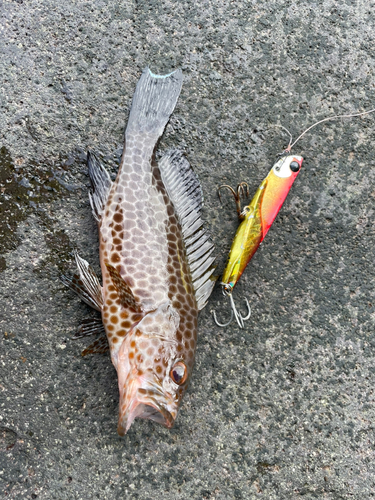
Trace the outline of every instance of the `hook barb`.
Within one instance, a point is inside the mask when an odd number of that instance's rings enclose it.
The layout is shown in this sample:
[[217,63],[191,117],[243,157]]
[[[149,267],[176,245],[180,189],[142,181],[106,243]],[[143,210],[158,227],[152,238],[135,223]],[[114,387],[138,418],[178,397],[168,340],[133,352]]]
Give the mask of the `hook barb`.
[[220,323],[217,319],[216,313],[213,309],[211,312],[213,316],[214,320],[217,326],[221,327],[225,327],[229,325],[232,321],[233,317],[233,311],[231,311],[231,316],[228,322],[226,323]]
[[238,216],[240,220],[243,220],[241,205],[241,195],[244,199],[248,197],[249,197],[249,188],[247,183],[245,182],[240,182],[237,186],[237,191],[236,191],[230,186],[225,184],[220,186],[219,187],[217,191],[221,203],[221,198],[220,191],[222,188],[226,188],[230,190],[233,195],[235,199]]

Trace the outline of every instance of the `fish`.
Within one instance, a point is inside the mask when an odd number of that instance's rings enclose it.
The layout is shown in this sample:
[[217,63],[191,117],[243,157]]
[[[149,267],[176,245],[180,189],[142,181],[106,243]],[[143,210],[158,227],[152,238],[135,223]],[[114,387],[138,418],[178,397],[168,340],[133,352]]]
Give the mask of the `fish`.
[[119,392],[118,434],[124,437],[136,417],[151,420],[170,428],[174,425],[182,399],[191,378],[196,350],[198,312],[205,306],[215,284],[214,248],[202,219],[203,194],[199,181],[182,152],[178,150],[168,150],[157,164],[154,160],[156,145],[176,105],[182,85],[182,71],[178,70],[165,75],[155,75],[146,67],[136,87],[125,133],[125,145],[117,176],[114,182],[93,152],[88,152],[88,171],[92,186],[89,195],[92,212],[98,224],[100,246],[99,251],[103,286],[88,262],[75,253],[78,272],[71,278],[63,276],[64,284],[78,293],[82,300],[101,313],[101,320],[89,319],[81,326],[78,337],[105,330],[105,334],[83,351],[83,355],[95,352],[104,352],[109,344],[111,360],[117,372]]
[[240,328],[244,328],[244,321],[250,318],[251,310],[247,298],[248,316],[242,316],[235,306],[232,294],[234,288],[238,282],[247,266],[264,239],[282,206],[302,166],[303,156],[287,154],[278,160],[271,169],[266,178],[262,181],[250,203],[241,210],[241,195],[248,194],[248,185],[244,182],[239,184],[236,191],[228,185],[222,185],[219,189],[228,188],[235,197],[238,215],[241,222],[234,236],[220,284],[224,295],[229,297],[232,309],[230,321],[224,324],[218,322],[215,311],[213,311],[214,320],[218,326],[226,326],[230,324],[234,316]]

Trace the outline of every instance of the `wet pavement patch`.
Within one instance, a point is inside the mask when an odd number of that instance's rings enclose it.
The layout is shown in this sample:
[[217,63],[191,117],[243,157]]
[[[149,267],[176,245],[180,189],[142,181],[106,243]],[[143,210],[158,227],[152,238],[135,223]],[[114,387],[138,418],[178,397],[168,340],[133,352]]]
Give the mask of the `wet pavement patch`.
[[10,429],[5,427],[0,427],[0,451],[10,451],[15,445],[17,441],[18,437],[16,433]]
[[[34,162],[18,165],[14,162],[6,148],[2,147],[0,151],[0,247],[3,255],[10,250],[14,250],[19,245],[20,241],[17,235],[17,226],[32,213],[39,213],[41,219],[48,231],[45,237],[46,242],[51,251],[56,252],[60,255],[70,253],[72,248],[66,234],[60,230],[56,232],[48,230],[51,225],[47,218],[43,215],[43,210],[37,210],[44,205],[59,198],[67,197],[71,191],[78,190],[79,186],[66,182],[63,176],[73,161],[62,161],[60,166],[50,166],[46,163],[38,164]],[[6,258],[0,255],[0,273],[6,269]]]

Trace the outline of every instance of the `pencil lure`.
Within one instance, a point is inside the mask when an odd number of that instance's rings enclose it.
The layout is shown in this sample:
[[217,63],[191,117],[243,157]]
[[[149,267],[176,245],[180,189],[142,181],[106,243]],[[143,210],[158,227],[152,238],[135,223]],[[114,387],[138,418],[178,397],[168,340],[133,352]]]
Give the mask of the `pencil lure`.
[[245,298],[249,313],[244,317],[237,311],[232,295],[233,290],[254,254],[265,237],[284,202],[290,189],[302,166],[303,157],[294,155],[288,155],[281,158],[277,161],[259,187],[250,203],[241,210],[240,202],[241,194],[248,193],[248,187],[246,183],[239,184],[236,192],[230,186],[224,185],[219,188],[228,188],[235,197],[239,218],[241,222],[235,234],[223,274],[221,283],[223,294],[230,298],[232,310],[229,322],[224,324],[219,323],[213,311],[215,321],[218,326],[227,326],[232,320],[234,315],[239,327],[244,328],[244,321],[250,317],[251,310],[248,302]]

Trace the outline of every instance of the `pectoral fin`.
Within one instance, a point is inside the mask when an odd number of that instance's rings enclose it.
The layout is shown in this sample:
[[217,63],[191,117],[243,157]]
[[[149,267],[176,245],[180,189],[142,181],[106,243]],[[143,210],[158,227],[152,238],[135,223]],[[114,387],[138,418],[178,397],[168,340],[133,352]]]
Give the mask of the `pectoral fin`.
[[110,264],[107,263],[105,264],[111,278],[113,284],[120,298],[121,304],[125,307],[129,308],[136,312],[142,312],[141,306],[137,303],[135,298],[129,286],[125,282],[117,270]]
[[105,335],[96,340],[85,349],[83,350],[81,354],[83,357],[89,354],[102,353],[104,353],[109,350],[109,346],[108,343],[107,338]]
[[72,339],[76,339],[95,334],[105,334],[105,330],[101,318],[88,318],[83,321],[78,330],[74,335]]
[[75,274],[72,278],[65,276],[61,276],[61,281],[68,287],[77,293],[83,301],[96,310],[101,311],[103,306],[102,289],[98,279],[94,271],[87,261],[81,258],[75,250],[74,254],[79,272],[79,274]]

